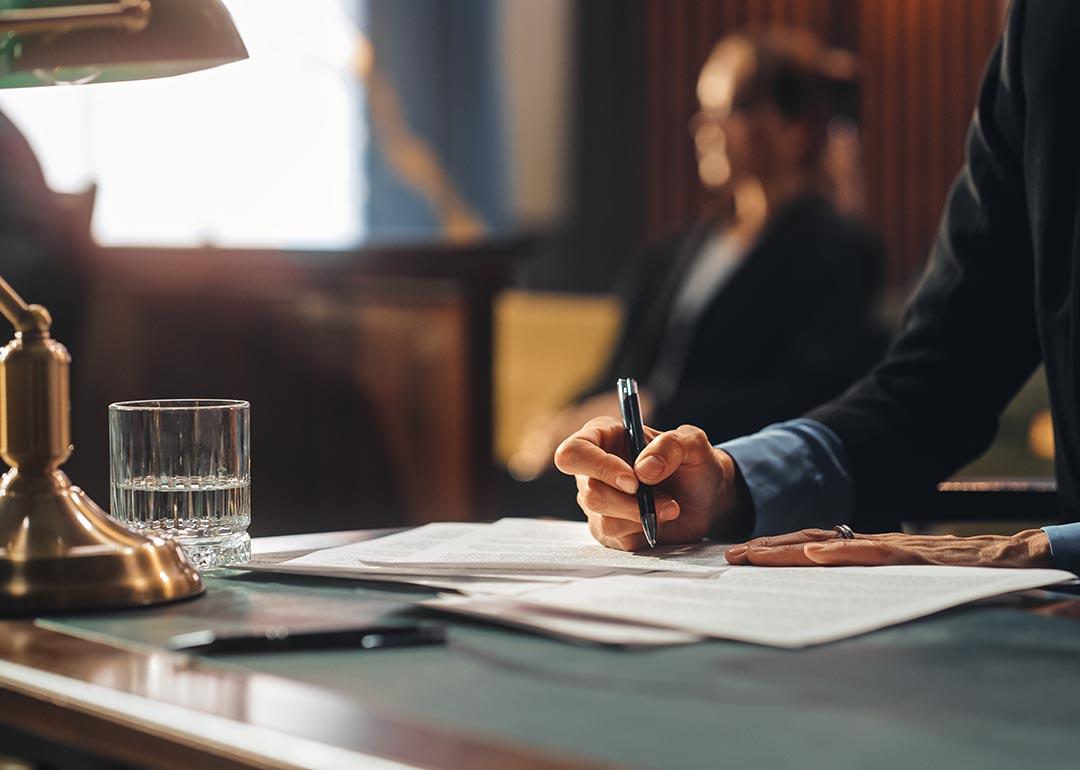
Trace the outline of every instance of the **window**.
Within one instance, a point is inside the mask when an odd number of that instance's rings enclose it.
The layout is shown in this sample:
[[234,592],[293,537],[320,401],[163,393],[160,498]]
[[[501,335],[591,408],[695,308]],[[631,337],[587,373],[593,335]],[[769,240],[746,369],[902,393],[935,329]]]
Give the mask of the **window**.
[[347,249],[363,239],[366,190],[362,164],[367,140],[362,93],[354,62],[359,42],[357,0],[304,0],[304,21],[298,21],[295,0],[224,0],[249,50],[250,60],[176,78],[140,82],[0,91],[0,106],[23,130],[42,162],[49,184],[59,191],[79,191],[96,182],[99,187],[92,228],[95,239],[104,245],[144,245]]

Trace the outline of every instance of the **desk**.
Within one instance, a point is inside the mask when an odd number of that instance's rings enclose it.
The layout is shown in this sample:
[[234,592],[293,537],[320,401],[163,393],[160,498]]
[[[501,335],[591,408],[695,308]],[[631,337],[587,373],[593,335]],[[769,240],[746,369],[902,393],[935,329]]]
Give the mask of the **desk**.
[[[548,768],[912,768],[1075,768],[1079,754],[1075,708],[1080,685],[1080,626],[1075,619],[1039,615],[1005,605],[964,608],[842,642],[797,652],[719,641],[678,648],[635,652],[573,645],[466,621],[450,620],[448,646],[362,652],[335,651],[196,658],[161,651],[163,639],[220,613],[257,615],[264,607],[298,605],[335,613],[427,594],[424,590],[344,581],[244,573],[209,576],[207,597],[158,609],[59,620],[82,639],[25,621],[0,621],[0,749],[68,746],[118,762],[167,768]],[[308,550],[311,546],[366,539],[370,532],[257,540],[256,550]]]

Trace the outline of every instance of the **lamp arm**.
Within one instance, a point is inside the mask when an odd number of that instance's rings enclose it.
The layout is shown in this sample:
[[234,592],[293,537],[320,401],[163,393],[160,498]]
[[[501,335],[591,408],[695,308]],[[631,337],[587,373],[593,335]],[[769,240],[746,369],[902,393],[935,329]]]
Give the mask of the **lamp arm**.
[[151,8],[151,0],[113,0],[112,2],[27,9],[0,10],[0,36],[10,33],[19,35],[44,33],[51,34],[80,30],[102,28],[126,28],[135,33],[148,27]]
[[9,320],[18,332],[47,332],[51,325],[51,318],[47,310],[39,305],[28,305],[10,284],[0,276],[0,313]]

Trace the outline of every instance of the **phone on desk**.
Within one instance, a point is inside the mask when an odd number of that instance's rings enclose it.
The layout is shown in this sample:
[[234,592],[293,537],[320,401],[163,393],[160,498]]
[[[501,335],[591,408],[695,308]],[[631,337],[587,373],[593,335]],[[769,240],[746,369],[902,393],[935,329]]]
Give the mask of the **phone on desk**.
[[201,655],[258,653],[305,650],[350,648],[361,650],[370,650],[410,646],[440,644],[445,643],[445,627],[437,624],[411,624],[405,625],[383,624],[350,626],[314,627],[292,627],[282,624],[238,631],[200,630],[176,635],[167,640],[166,647],[170,650]]

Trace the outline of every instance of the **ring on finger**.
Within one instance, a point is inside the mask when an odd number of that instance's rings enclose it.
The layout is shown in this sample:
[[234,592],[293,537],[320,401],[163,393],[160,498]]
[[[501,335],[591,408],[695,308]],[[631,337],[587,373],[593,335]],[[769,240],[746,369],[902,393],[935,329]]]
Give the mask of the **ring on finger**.
[[833,527],[838,539],[845,540],[851,540],[855,539],[855,534],[849,525],[845,524],[838,524]]

